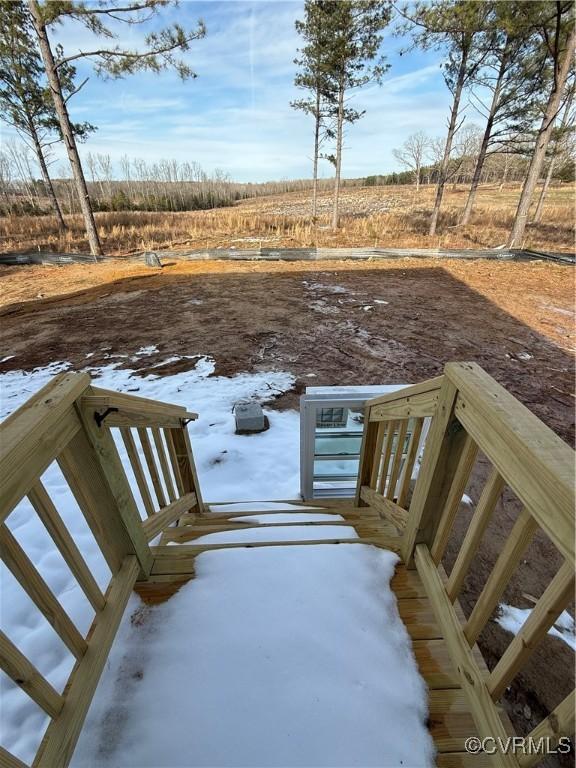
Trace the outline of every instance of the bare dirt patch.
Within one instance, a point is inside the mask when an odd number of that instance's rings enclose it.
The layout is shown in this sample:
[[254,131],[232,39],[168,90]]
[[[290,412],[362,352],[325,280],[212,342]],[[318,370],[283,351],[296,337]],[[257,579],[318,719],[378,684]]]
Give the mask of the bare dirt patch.
[[[574,442],[574,269],[543,262],[523,263],[402,259],[388,262],[176,262],[160,271],[121,261],[91,266],[5,268],[0,272],[2,339],[2,356],[15,356],[0,365],[0,371],[32,367],[66,359],[78,368],[84,366],[89,352],[91,365],[105,364],[113,354],[133,355],[141,346],[158,345],[158,354],[133,365],[153,366],[175,355],[208,355],[215,358],[217,374],[276,369],[289,370],[296,376],[295,390],[276,399],[273,408],[298,407],[298,397],[307,385],[343,385],[414,382],[439,374],[450,360],[475,360],[570,444]],[[557,639],[548,640],[508,694],[507,707],[518,731],[526,732],[558,703],[573,685],[572,653]],[[480,551],[473,576],[468,580],[461,598],[465,612],[469,613],[518,513],[518,502],[506,491]],[[560,563],[556,552],[544,538],[536,537],[504,599],[515,606],[528,606],[525,595],[538,597]],[[495,664],[511,637],[492,621],[481,637],[480,646],[490,665]],[[474,508],[463,504],[445,562],[449,568]],[[475,505],[488,469],[481,460],[467,492]],[[176,361],[153,371],[168,374],[194,361]]]

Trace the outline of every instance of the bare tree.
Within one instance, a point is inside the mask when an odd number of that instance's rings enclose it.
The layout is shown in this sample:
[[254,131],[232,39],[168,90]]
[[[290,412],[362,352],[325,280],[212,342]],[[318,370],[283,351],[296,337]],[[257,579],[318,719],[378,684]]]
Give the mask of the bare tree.
[[414,181],[416,188],[416,192],[419,192],[421,177],[421,169],[424,163],[425,157],[431,146],[431,139],[422,131],[418,131],[407,138],[401,147],[393,150],[393,155],[400,163],[414,174]]

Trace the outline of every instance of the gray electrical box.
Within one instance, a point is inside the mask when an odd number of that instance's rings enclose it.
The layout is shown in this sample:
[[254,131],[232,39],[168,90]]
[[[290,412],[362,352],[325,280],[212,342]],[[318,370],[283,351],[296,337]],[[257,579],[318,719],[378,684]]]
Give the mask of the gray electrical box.
[[260,405],[254,402],[246,402],[242,403],[237,403],[234,408],[234,412],[236,425],[236,433],[253,433],[264,431],[267,427],[266,418]]

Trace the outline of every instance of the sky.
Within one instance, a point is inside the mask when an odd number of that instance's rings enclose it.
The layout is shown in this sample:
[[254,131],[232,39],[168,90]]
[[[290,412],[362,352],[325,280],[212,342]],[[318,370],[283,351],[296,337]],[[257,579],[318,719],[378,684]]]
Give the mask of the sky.
[[[81,152],[110,154],[118,173],[119,159],[125,154],[151,161],[167,158],[199,163],[207,173],[221,168],[235,180],[252,182],[310,177],[314,119],[292,109],[289,102],[304,95],[294,86],[295,58],[300,41],[293,22],[304,15],[301,0],[217,0],[207,1],[183,0],[177,8],[162,9],[161,24],[177,22],[190,29],[202,18],[207,28],[206,38],[192,42],[185,59],[198,75],[196,79],[182,82],[174,72],[143,73],[120,80],[100,80],[85,61],[78,68],[79,79],[91,76],[84,88],[68,103],[73,121],[90,121],[99,128],[81,148]],[[364,118],[347,130],[343,160],[343,177],[358,177],[402,169],[392,152],[409,134],[422,129],[432,136],[444,135],[451,97],[441,75],[442,52],[413,51],[399,55],[407,40],[395,37],[389,27],[385,32],[382,50],[390,67],[381,86],[371,84],[353,94],[354,107],[366,110]],[[62,43],[67,55],[96,47],[93,35],[76,22],[53,29],[52,41]],[[135,27],[115,26],[121,44],[136,46],[151,25]],[[332,176],[332,166],[326,161],[321,163],[320,176]],[[64,159],[61,147],[56,152]]]

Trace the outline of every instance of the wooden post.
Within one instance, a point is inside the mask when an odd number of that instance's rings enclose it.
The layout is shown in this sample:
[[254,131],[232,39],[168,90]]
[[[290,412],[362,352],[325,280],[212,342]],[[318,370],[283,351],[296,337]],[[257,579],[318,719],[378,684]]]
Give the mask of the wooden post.
[[[140,578],[146,578],[151,571],[153,558],[143,531],[141,518],[113,438],[105,423],[98,424],[95,419],[93,410],[77,405],[77,410],[84,428],[84,432],[94,451],[104,477],[114,499],[117,512],[122,525],[129,539],[141,569]],[[86,394],[91,395],[91,387]]]
[[180,477],[185,493],[196,493],[198,510],[201,515],[204,510],[203,502],[192,450],[189,436],[185,422],[181,421],[182,427],[170,430],[175,455],[178,463]]
[[361,490],[363,485],[370,486],[378,438],[379,426],[378,422],[370,422],[370,407],[364,409],[364,424],[360,455],[358,477],[355,500],[355,506],[368,506],[361,498]]
[[457,387],[445,377],[440,392],[436,411],[433,417],[424,451],[422,463],[415,487],[404,537],[403,559],[407,565],[411,565],[415,546],[419,543],[425,543],[430,547],[436,535],[442,511],[445,507],[448,496],[466,441],[466,434],[454,415],[454,410],[457,394]]

